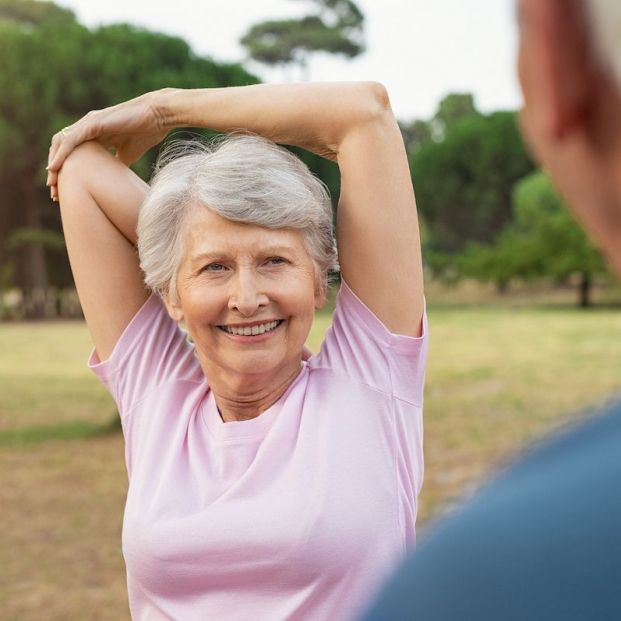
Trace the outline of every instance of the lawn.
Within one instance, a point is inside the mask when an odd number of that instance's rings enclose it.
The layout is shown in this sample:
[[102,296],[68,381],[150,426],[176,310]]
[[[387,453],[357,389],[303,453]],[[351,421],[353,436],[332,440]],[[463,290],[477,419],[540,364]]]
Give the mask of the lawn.
[[[127,484],[121,435],[104,431],[115,416],[115,405],[84,364],[90,347],[89,335],[81,321],[25,324],[0,324],[0,501],[2,521],[0,540],[0,597],[3,619],[25,621],[38,619],[71,621],[86,618],[105,621],[128,618],[124,568],[119,539]],[[621,311],[612,309],[577,310],[567,306],[461,306],[429,304],[431,338],[425,402],[426,479],[420,509],[421,526],[465,496],[492,470],[517,452],[530,439],[545,433],[621,390]],[[308,343],[316,351],[330,317],[319,315]]]

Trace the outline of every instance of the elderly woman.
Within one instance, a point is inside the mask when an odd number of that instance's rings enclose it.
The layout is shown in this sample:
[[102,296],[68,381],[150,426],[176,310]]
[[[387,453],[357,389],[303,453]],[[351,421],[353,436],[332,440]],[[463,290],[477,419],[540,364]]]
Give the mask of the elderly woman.
[[[423,472],[421,408],[426,350],[421,258],[415,203],[404,145],[384,87],[376,83],[329,83],[190,90],[164,89],[88,115],[52,138],[48,184],[60,207],[73,274],[95,348],[89,363],[117,402],[123,426],[129,484],[122,536],[132,617],[141,620],[344,620],[354,618],[414,541],[414,521]],[[337,214],[338,255],[342,279],[332,323],[317,355],[303,355],[315,310],[325,304],[328,273],[336,264],[330,201],[323,186],[296,157],[275,143],[296,145],[338,162],[342,184]],[[234,135],[210,145],[179,148],[165,154],[149,187],[127,167],[175,127],[207,127]],[[182,320],[192,340],[177,326]]]

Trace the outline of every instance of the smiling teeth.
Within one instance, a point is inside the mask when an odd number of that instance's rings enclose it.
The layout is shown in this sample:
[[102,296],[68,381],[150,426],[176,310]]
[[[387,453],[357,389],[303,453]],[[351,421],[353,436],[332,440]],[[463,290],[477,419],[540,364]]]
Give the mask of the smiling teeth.
[[250,327],[244,327],[222,326],[223,329],[227,332],[234,335],[245,335],[243,336],[256,335],[261,334],[273,330],[278,326],[280,322],[279,319],[271,322]]

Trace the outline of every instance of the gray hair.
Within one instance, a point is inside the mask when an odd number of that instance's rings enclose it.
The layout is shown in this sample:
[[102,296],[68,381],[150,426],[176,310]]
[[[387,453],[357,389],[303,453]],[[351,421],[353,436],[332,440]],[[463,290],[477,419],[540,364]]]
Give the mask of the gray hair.
[[178,270],[184,255],[184,235],[188,214],[198,207],[206,208],[227,219],[273,229],[286,228],[301,230],[307,251],[315,263],[319,286],[326,288],[329,271],[338,270],[330,197],[325,185],[315,177],[301,160],[286,149],[259,135],[223,135],[207,142],[198,139],[173,141],[167,145],[158,158],[148,194],[141,208],[138,221],[138,251],[146,285],[156,293],[175,300],[177,295],[176,284]]

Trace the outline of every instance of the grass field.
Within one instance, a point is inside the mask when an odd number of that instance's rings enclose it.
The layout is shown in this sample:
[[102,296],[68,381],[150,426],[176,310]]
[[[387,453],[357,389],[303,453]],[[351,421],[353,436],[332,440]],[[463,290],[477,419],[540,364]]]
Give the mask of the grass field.
[[[78,321],[34,324],[0,324],[0,594],[1,618],[8,621],[53,620],[71,621],[85,619],[117,621],[128,618],[124,568],[120,537],[124,500],[127,484],[121,435],[108,429],[116,416],[115,405],[85,366],[90,340],[84,325]],[[420,525],[470,493],[486,474],[514,454],[529,439],[542,434],[621,390],[621,310],[611,309],[576,310],[569,306],[496,305],[489,307],[430,303],[431,345],[426,387],[425,416],[426,478],[421,502]],[[317,318],[309,343],[316,350],[330,317],[324,315]]]

